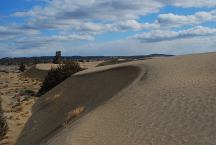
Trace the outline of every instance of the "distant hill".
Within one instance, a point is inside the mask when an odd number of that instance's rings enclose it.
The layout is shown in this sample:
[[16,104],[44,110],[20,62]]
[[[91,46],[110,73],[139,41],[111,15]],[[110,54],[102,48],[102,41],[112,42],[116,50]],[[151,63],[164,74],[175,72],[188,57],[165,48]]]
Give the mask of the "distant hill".
[[[174,55],[158,54],[151,54],[149,55],[144,55],[126,56],[62,56],[63,61],[64,60],[68,60],[85,61],[90,61],[103,60],[107,60],[115,58],[116,59],[143,59],[153,57],[167,57],[172,56]],[[7,57],[0,59],[0,65],[16,65],[22,63],[20,62],[25,62],[27,64],[32,65],[30,64],[45,63],[51,63],[53,60],[54,56],[42,56],[40,57],[15,57],[13,58]]]

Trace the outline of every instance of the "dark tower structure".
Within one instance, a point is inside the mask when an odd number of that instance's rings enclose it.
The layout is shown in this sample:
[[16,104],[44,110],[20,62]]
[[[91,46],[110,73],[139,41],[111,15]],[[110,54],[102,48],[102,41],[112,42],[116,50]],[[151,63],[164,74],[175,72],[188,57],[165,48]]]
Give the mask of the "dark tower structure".
[[56,54],[53,61],[54,64],[60,64],[61,62],[61,51],[56,51]]

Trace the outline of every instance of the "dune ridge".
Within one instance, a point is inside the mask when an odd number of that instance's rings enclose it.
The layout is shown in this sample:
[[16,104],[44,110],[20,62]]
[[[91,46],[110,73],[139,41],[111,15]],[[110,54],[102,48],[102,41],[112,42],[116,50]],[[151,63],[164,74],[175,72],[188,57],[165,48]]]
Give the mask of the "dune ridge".
[[[111,77],[104,77],[104,80],[108,81],[110,85],[114,85],[103,94],[110,93],[116,86],[120,87],[118,83],[123,81],[128,80],[128,85],[123,87],[111,95],[105,96],[108,99],[103,103],[96,101],[97,106],[92,111],[85,113],[78,119],[70,124],[66,127],[57,131],[50,136],[38,136],[43,130],[38,130],[39,133],[30,133],[29,128],[39,125],[39,120],[33,125],[33,119],[29,121],[26,127],[28,134],[24,132],[17,144],[18,145],[25,145],[29,144],[34,145],[88,145],[115,145],[119,144],[128,145],[147,145],[151,144],[166,145],[212,145],[216,143],[216,68],[215,64],[216,60],[216,53],[188,55],[166,58],[155,58],[150,60],[131,62],[123,64],[106,67],[97,68],[93,70],[88,70],[78,73],[76,77],[87,76],[85,79],[91,78],[89,74],[98,74],[94,78],[100,74],[108,73]],[[47,110],[46,105],[51,106],[57,110],[58,107],[54,101],[51,105],[41,100],[35,108],[36,113],[31,117],[36,120],[43,116]],[[64,85],[69,86],[68,84],[72,82],[73,76],[42,97],[51,99],[54,94],[62,94],[65,90],[59,89]],[[116,71],[122,70],[123,66],[129,66],[139,71],[122,71],[114,80],[112,77]],[[95,87],[93,95],[97,95],[104,91],[98,82],[91,85]],[[59,114],[53,114],[42,126],[50,123],[54,120],[58,119]],[[85,91],[84,86],[80,85],[76,92],[81,92]],[[66,94],[72,94],[72,90],[68,91]],[[107,71],[103,71],[103,69],[110,69],[111,72]],[[68,101],[61,104],[70,104]],[[40,110],[41,104],[45,107]],[[112,69],[112,67],[118,68],[122,69]],[[98,71],[102,73],[93,73]],[[94,101],[89,104],[94,104]],[[61,108],[65,108],[66,105]]]

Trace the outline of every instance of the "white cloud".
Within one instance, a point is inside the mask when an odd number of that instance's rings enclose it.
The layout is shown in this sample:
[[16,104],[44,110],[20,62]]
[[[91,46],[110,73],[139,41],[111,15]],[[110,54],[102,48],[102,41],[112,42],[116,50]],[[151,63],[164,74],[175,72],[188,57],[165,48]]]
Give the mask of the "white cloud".
[[80,35],[74,34],[70,34],[68,35],[55,35],[51,37],[52,40],[61,41],[74,41],[79,40],[77,41],[84,40],[95,40],[93,39],[95,38],[90,35]]
[[0,26],[0,40],[9,40],[15,38],[19,36],[20,38],[23,35],[31,36],[34,35],[38,35],[40,32],[38,30],[30,29],[23,29],[20,27],[16,25],[10,25],[8,26]]
[[138,34],[130,38],[140,40],[142,42],[158,42],[168,40],[180,39],[185,38],[197,37],[204,36],[216,35],[216,29],[212,28],[213,29],[200,26],[198,26],[190,29],[178,31],[171,31],[157,30],[140,34]]
[[161,2],[153,1],[150,3],[146,1],[138,0],[109,0],[111,1],[105,0],[50,0],[45,7],[36,6],[32,9],[28,11],[18,12],[14,13],[13,16],[20,17],[28,17],[28,23],[24,26],[27,28],[40,29],[38,30],[47,29],[57,29],[61,31],[72,31],[73,33],[83,31],[87,33],[96,34],[109,31],[123,31],[131,29],[132,30],[150,29],[153,28],[158,27],[156,24],[142,23],[137,22],[137,19],[141,16],[154,12],[158,12],[162,6]]
[[198,12],[192,15],[177,15],[172,13],[164,14],[160,14],[158,17],[157,21],[160,25],[165,26],[174,27],[178,27],[184,25],[193,25],[200,24],[204,22],[212,21],[216,21],[216,10],[211,10],[213,11],[206,12],[204,11]]
[[160,25],[174,27],[191,24],[199,24],[206,21],[210,21],[215,19],[215,11],[207,12],[200,12],[193,15],[186,16],[176,15],[171,13],[167,14],[162,14],[158,16],[158,20],[153,23],[141,23],[137,21],[140,17],[152,13],[157,12],[166,5],[172,5],[182,7],[211,7],[216,6],[216,1],[208,0],[152,0],[151,2],[147,1],[139,0],[48,0],[45,7],[36,6],[32,9],[28,11],[18,12],[14,13],[13,16],[20,17],[29,17],[26,27],[30,27],[36,29],[58,29],[62,31],[66,30],[75,31],[85,31],[89,33],[96,34],[109,31],[120,31],[133,30],[152,29],[156,29],[160,27]]
[[64,34],[62,35],[43,36],[39,36],[25,37],[21,37],[14,40],[15,45],[18,45],[16,46],[23,49],[27,49],[32,47],[36,47],[47,46],[49,44],[60,42],[70,41],[83,41],[90,40],[88,41],[94,40],[94,37],[90,36],[92,35],[78,34]]
[[38,6],[33,8],[32,10],[24,12],[16,12],[13,16],[24,17],[29,16],[39,18],[41,19],[46,18],[53,18],[78,19],[93,19],[91,18],[98,19],[108,20],[125,19],[136,18],[142,15],[146,15],[146,14],[158,11],[159,8],[163,5],[159,2],[154,1],[150,2],[139,0],[126,0],[128,1],[122,0],[69,0],[53,0],[48,2],[47,6],[43,8]]
[[159,1],[165,4],[166,5],[172,5],[180,7],[212,7],[216,6],[216,1],[214,0],[156,0]]
[[62,51],[66,53],[64,54],[71,55],[144,55],[156,53],[169,54],[185,54],[203,52],[207,52],[216,51],[216,47],[215,49],[216,43],[216,36],[212,35],[213,36],[199,37],[190,37],[187,39],[175,39],[171,41],[162,41],[155,43],[143,43],[134,39],[121,40],[109,42],[97,43],[93,43],[90,45],[85,45],[78,48],[76,47],[67,47]]
[[158,11],[162,7],[166,5],[172,5],[182,7],[212,7],[216,6],[216,1],[214,0],[158,0],[152,0],[151,2],[147,1],[139,0],[51,0],[47,2],[47,6],[43,8],[38,6],[29,11],[23,12],[17,12],[13,15],[22,17],[23,16],[29,16],[42,18],[47,17],[57,17],[62,16],[66,18],[71,18],[80,19],[78,18],[86,19],[90,18],[109,19],[124,19],[122,18],[131,19],[136,18],[143,15]]
[[[132,37],[133,39],[122,40],[121,43],[106,43],[100,47],[106,47],[105,44],[113,49],[108,49],[103,53],[125,53],[138,52],[142,52],[143,50],[134,48],[134,46],[139,48],[143,47],[143,43],[139,42],[157,42],[168,46],[172,43],[164,40],[170,40],[174,41],[177,39],[184,38],[184,41],[203,36],[209,37],[216,34],[215,29],[195,26],[200,25],[205,22],[215,22],[216,18],[216,10],[208,11],[203,11],[190,15],[179,15],[172,13],[164,14],[160,14],[156,20],[152,22],[141,22],[141,17],[153,13],[160,12],[160,9],[168,5],[186,8],[191,7],[216,7],[216,0],[153,0],[149,1],[143,0],[41,0],[47,3],[43,6],[36,6],[31,9],[32,10],[15,12],[12,16],[17,18],[24,17],[25,22],[17,25],[0,26],[0,41],[8,40],[11,42],[10,47],[18,48],[21,53],[21,49],[25,50],[29,49],[36,53],[32,48],[38,48],[61,47],[67,45],[71,42],[82,41],[88,41],[88,43],[93,43],[94,37],[105,32],[120,32],[133,31],[136,33],[146,30],[150,32],[141,33]],[[185,25],[189,25],[194,28],[186,30],[172,31],[172,28],[181,27]],[[43,34],[44,30],[55,30],[55,35],[49,34],[45,36]],[[155,51],[156,50],[156,46],[160,48],[162,46],[145,43],[150,49],[152,45]],[[91,48],[91,50],[95,50],[99,51],[100,49]],[[76,49],[82,48],[81,45],[74,50],[80,51]],[[0,49],[4,46],[6,46],[1,43]],[[99,48],[99,44],[94,46]],[[129,50],[129,45],[131,48],[133,50]],[[128,49],[123,50],[124,47]],[[87,49],[83,49],[84,52]]]
[[134,20],[124,20],[126,21],[121,21],[117,22],[112,25],[111,25],[113,29],[115,29],[117,31],[132,30],[136,30],[151,29],[156,29],[160,27],[158,24],[159,23],[139,23],[138,21]]

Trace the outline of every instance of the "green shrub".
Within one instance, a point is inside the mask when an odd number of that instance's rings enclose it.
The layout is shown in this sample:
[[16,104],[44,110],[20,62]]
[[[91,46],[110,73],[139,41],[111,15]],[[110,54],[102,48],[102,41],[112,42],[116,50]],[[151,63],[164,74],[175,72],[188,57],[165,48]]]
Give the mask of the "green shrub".
[[26,68],[24,64],[25,63],[21,63],[19,67],[19,70],[22,72],[24,72]]
[[42,86],[39,91],[38,94],[39,96],[42,95],[60,83],[73,74],[82,70],[84,70],[80,67],[79,63],[72,61],[65,61],[67,62],[63,62],[65,63],[58,66],[58,67],[54,69],[53,67],[48,73],[45,79],[42,84]]
[[22,96],[25,95],[30,96],[34,96],[35,94],[35,92],[33,90],[29,89],[23,89],[25,90],[21,90],[19,94]]

